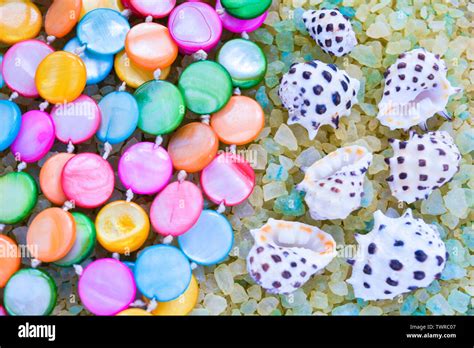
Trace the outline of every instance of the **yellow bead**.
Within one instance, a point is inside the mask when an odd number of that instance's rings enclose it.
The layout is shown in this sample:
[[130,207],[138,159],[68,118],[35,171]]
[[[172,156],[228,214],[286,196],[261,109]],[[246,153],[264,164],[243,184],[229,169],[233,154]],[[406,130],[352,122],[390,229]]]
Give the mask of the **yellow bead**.
[[193,310],[196,304],[198,299],[199,289],[198,284],[196,279],[193,274],[190,284],[184,293],[176,299],[168,302],[159,302],[155,310],[151,311],[153,315],[166,316],[179,316],[186,315]]
[[38,8],[31,1],[25,0],[0,0],[0,42],[8,44],[12,44],[29,39],[31,39],[37,36],[42,26],[42,15]]
[[86,85],[87,74],[85,65],[80,57],[71,53],[63,51],[57,51],[47,56],[39,65],[36,72],[35,80],[36,86],[41,97],[53,104],[65,103],[73,101],[79,97],[83,91]]
[[118,316],[151,316],[152,314],[143,309],[139,308],[131,308],[124,310],[116,315]]
[[[120,79],[125,82],[129,86],[133,88],[137,88],[146,82],[154,79],[154,72],[142,69],[133,63],[127,56],[125,50],[116,55],[114,65],[116,73]],[[161,71],[160,79],[162,80],[166,79],[170,71],[170,66]]]
[[98,214],[96,220],[97,239],[102,246],[107,250],[111,252],[116,252],[122,254],[127,254],[140,248],[144,243],[149,235],[150,225],[148,216],[142,207],[132,202],[120,201],[115,201],[102,208]]
[[123,4],[122,6],[121,0],[86,0],[82,2],[81,18],[86,14],[91,11],[100,8],[107,8],[115,10],[121,13],[124,9]]

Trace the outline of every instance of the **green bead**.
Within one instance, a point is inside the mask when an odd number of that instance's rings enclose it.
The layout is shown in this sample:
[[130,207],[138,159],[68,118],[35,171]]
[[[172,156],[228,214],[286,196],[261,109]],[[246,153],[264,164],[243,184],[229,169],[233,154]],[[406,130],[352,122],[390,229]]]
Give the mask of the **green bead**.
[[55,264],[62,267],[66,267],[81,263],[91,255],[96,243],[96,231],[95,226],[92,220],[84,214],[77,212],[72,212],[76,225],[76,240],[72,248],[66,256],[60,260],[56,261]]
[[134,95],[138,104],[140,114],[138,123],[138,127],[145,132],[154,135],[161,135],[169,133],[175,130],[182,123],[186,109],[183,97],[177,87],[166,81],[160,81],[154,80],[145,83],[136,90]]
[[0,177],[0,224],[15,224],[23,220],[28,215],[29,215],[36,204],[38,196],[38,189],[35,181],[32,176],[24,172],[12,172]]
[[244,19],[252,19],[257,17],[263,14],[272,4],[272,0],[221,0],[222,5],[229,14],[237,18]]
[[267,61],[264,53],[259,46],[251,41],[243,39],[233,39],[224,44],[220,50],[217,57],[217,62],[224,66],[231,76],[232,80],[234,86],[244,89],[250,88],[255,86],[261,82],[265,76],[267,67]]
[[205,60],[192,63],[183,71],[179,80],[178,86],[184,97],[187,108],[197,114],[205,115],[213,113],[219,110],[225,106],[232,95],[232,78],[223,66],[214,62]]
[[6,285],[4,292],[4,305],[7,312],[11,315],[49,315],[53,310],[56,304],[57,296],[57,287],[52,277],[45,272],[38,269],[29,268],[20,270],[11,277]]

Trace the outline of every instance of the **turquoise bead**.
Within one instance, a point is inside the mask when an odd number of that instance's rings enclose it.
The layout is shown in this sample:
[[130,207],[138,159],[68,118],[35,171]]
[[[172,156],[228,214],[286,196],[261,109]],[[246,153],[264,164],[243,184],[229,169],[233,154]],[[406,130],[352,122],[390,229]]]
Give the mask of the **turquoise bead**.
[[216,112],[225,106],[232,95],[232,81],[231,77],[225,68],[221,65],[214,62],[205,60],[196,62],[189,65],[183,72],[179,80],[178,86],[184,97],[187,108],[197,114],[210,114]]
[[38,196],[38,189],[35,181],[32,176],[24,172],[12,172],[0,177],[0,224],[15,224],[23,220],[28,215],[29,215],[36,204]]
[[233,85],[240,88],[245,89],[253,87],[260,83],[265,76],[267,68],[267,61],[264,53],[259,46],[251,41],[243,39],[233,39],[224,44],[220,50],[217,57],[217,62],[221,64],[228,71],[231,76]]
[[1,127],[0,138],[0,151],[3,151],[9,147],[13,143],[17,136],[20,130],[21,126],[21,111],[17,104],[11,101],[7,100],[0,100],[0,123]]
[[272,4],[272,0],[221,0],[222,5],[229,14],[237,18],[244,19],[252,19],[257,17],[263,14]]

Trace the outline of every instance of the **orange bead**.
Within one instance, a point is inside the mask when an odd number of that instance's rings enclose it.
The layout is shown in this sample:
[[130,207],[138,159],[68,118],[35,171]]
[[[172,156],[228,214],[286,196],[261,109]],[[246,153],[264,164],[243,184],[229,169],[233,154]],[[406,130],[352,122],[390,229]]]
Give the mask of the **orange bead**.
[[21,258],[20,251],[15,241],[8,237],[4,235],[0,234],[0,288],[4,287],[11,276],[20,268]]
[[36,37],[40,31],[42,24],[42,16],[37,6],[32,2],[28,0],[0,0],[0,42],[3,42],[7,44],[12,44]]
[[176,60],[178,53],[178,47],[171,37],[168,28],[160,24],[152,23],[142,23],[135,26],[131,29],[127,35],[125,43],[125,49],[129,58],[137,65],[147,70],[163,69],[170,66]]
[[176,131],[170,140],[168,147],[168,152],[172,160],[175,169],[182,170],[192,173],[200,171],[208,165],[213,159],[217,153],[219,142],[217,136],[210,126],[206,124],[198,122],[194,122],[186,125]]
[[33,257],[43,262],[53,262],[65,257],[75,243],[76,231],[75,221],[72,214],[60,208],[48,208],[37,215],[33,220],[27,232],[27,243],[29,251]]
[[259,103],[251,98],[244,96],[233,96],[223,109],[212,115],[211,120],[211,126],[214,130],[219,138],[223,143],[241,145],[246,144],[256,139],[264,126],[265,120],[264,113]]
[[50,158],[46,161],[41,169],[39,177],[41,190],[48,200],[57,205],[63,205],[67,198],[64,193],[62,187],[61,181],[62,171],[64,166],[68,160],[75,156],[74,154],[66,153],[58,153]]
[[45,30],[48,35],[52,35],[58,38],[61,38],[67,35],[74,27],[77,23],[79,19],[82,6],[82,0],[55,0],[49,8],[45,17]]

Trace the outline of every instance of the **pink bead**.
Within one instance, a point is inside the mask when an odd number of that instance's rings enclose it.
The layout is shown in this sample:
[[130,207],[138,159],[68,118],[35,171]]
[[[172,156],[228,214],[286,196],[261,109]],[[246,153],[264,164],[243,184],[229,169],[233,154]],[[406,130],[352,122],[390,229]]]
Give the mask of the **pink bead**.
[[51,113],[55,126],[56,135],[57,139],[64,143],[72,142],[74,144],[82,143],[94,136],[100,126],[101,116],[100,110],[95,100],[85,95],[82,95],[72,102],[63,104],[58,104],[52,109]]
[[222,153],[215,158],[202,172],[201,177],[201,185],[205,193],[211,201],[218,204],[223,203],[227,206],[234,206],[239,204],[249,197],[253,190],[255,183],[255,173],[247,161],[240,156],[230,153]]
[[37,110],[33,110],[24,114],[22,118],[20,131],[17,137],[11,146],[11,150],[17,160],[28,163],[32,163],[37,161],[44,157],[49,152],[53,145],[55,137],[54,135],[55,131],[53,122],[49,114],[45,112]]
[[141,142],[132,146],[125,151],[119,161],[118,170],[119,177],[125,188],[130,189],[135,193],[140,194],[154,194],[160,191],[169,181],[172,175],[173,166],[170,158],[166,150],[162,147],[150,142]]
[[188,231],[197,221],[203,209],[203,197],[200,189],[194,184],[188,181],[170,183],[163,191],[158,194],[152,204],[150,211],[150,219],[154,228],[159,234],[167,236],[167,235],[178,236]]
[[11,90],[18,92],[21,95],[27,97],[38,97],[38,91],[35,82],[35,76],[38,65],[46,56],[54,52],[52,48],[43,42],[38,40],[27,40],[13,45],[5,54],[3,62],[3,75],[5,82]]
[[112,168],[109,163],[100,156],[92,153],[81,153],[70,159],[63,168],[62,177],[62,185],[64,193],[69,200],[74,201],[75,205],[84,208],[94,208],[98,207],[107,201],[112,195],[114,188],[114,173]]
[[172,37],[179,47],[182,52],[186,54],[192,54],[200,50],[209,51],[216,46],[219,41],[222,34],[222,24],[214,8],[205,3],[195,2],[187,2],[177,6],[171,13],[168,22],[168,28]]
[[125,264],[115,259],[107,258],[105,259],[100,259],[89,264],[83,271],[78,283],[78,290],[81,301],[88,310],[95,315],[110,316],[118,313],[127,308],[135,299],[136,291],[136,287],[133,275],[129,268]]
[[158,1],[142,0],[126,0],[121,2],[125,5],[124,6],[130,9],[134,12],[144,17],[151,16],[154,18],[163,18],[169,14],[176,4],[176,0],[162,0]]
[[247,20],[236,18],[232,16],[226,12],[221,4],[220,0],[216,0],[216,10],[219,14],[222,24],[225,29],[234,33],[252,32],[260,27],[264,22],[267,16],[268,11],[264,13],[260,16],[253,19]]

